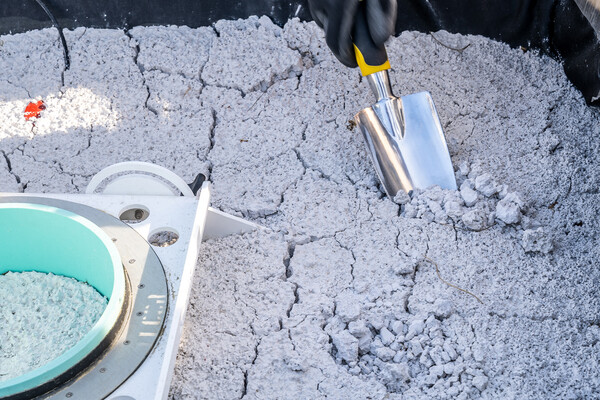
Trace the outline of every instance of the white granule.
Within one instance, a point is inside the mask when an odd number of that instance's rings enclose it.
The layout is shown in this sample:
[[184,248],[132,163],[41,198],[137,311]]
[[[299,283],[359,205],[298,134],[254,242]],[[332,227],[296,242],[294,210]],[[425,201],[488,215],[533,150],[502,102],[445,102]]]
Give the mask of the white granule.
[[0,381],[14,378],[44,365],[62,354],[76,344],[92,327],[101,316],[107,304],[107,299],[89,285],[71,278],[38,272],[9,272],[0,276]]

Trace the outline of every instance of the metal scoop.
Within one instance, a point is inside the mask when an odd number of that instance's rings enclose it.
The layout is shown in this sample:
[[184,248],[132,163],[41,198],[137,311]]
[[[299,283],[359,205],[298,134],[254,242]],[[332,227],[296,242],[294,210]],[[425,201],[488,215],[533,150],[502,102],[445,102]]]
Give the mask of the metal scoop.
[[445,189],[457,189],[454,172],[441,124],[431,96],[429,92],[421,92],[397,98],[392,93],[388,72],[390,65],[385,47],[375,45],[368,32],[364,6],[361,2],[353,33],[354,48],[358,64],[376,97],[376,103],[371,107],[366,108],[355,115],[354,120],[364,136],[368,150],[380,180],[388,196],[393,198],[401,189],[408,193],[416,188],[423,189],[433,185],[438,185]]

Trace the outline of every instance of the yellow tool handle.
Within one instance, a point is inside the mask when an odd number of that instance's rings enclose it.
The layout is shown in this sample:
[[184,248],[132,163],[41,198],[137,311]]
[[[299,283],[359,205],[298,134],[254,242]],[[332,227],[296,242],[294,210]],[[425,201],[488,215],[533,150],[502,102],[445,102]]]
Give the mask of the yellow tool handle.
[[362,0],[358,6],[358,10],[353,31],[353,41],[356,60],[363,76],[365,76],[391,68],[387,53],[383,45],[378,46],[373,42],[368,29],[365,6]]

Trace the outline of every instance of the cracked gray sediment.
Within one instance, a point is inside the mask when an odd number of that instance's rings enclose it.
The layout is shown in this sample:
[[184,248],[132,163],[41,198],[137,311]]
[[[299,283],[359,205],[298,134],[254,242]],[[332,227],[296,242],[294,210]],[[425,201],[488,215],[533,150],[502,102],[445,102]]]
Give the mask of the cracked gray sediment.
[[12,170],[12,163],[6,152],[0,151],[0,169],[0,187],[2,187],[5,192],[22,192],[22,187],[20,184],[20,179]]
[[267,17],[256,18],[252,16],[250,19],[233,21],[218,21],[214,27],[219,37],[211,47],[207,63],[202,71],[202,79],[206,84],[225,88],[235,88],[243,94],[258,89],[265,89],[277,80],[297,75],[301,68],[301,56],[298,52],[288,48],[280,27],[275,26]]
[[[503,223],[495,214],[502,195],[477,193],[477,205],[492,222],[476,232],[458,220],[444,220],[449,208],[429,190],[400,207],[382,194],[359,132],[347,129],[350,116],[371,103],[371,95],[356,71],[341,66],[328,51],[319,27],[294,20],[281,29],[264,18],[218,22],[214,28],[136,27],[128,31],[88,29],[65,30],[73,62],[61,85],[62,53],[54,31],[46,30],[2,37],[0,89],[0,191],[80,192],[95,172],[112,163],[130,160],[150,161],[171,169],[190,182],[199,171],[208,174],[214,186],[212,204],[222,210],[254,220],[270,230],[203,243],[170,395],[172,399],[219,398],[391,398],[594,398],[600,390],[598,356],[600,343],[598,281],[600,114],[586,106],[555,61],[480,37],[435,33],[436,39],[453,47],[470,46],[460,53],[447,48],[427,34],[405,32],[388,43],[395,93],[431,92],[444,126],[454,166],[468,165],[471,181],[488,172],[497,183],[520,195],[525,202],[519,223]],[[23,109],[32,99],[43,99],[48,107],[37,121],[23,121]],[[435,264],[442,278],[478,296],[483,302],[440,281]],[[449,198],[468,210],[459,198]],[[552,240],[551,251],[541,242]]]

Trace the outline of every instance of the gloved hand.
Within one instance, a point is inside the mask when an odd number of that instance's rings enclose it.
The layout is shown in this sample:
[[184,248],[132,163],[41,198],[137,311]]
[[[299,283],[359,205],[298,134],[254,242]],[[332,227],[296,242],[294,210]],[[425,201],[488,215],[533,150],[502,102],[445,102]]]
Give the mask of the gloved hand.
[[[349,67],[357,67],[351,35],[360,0],[309,0],[309,7],[313,18],[318,25],[325,30],[326,42],[340,62]],[[376,45],[381,45],[394,33],[397,11],[397,0],[362,0],[365,2],[368,27],[371,36]]]

